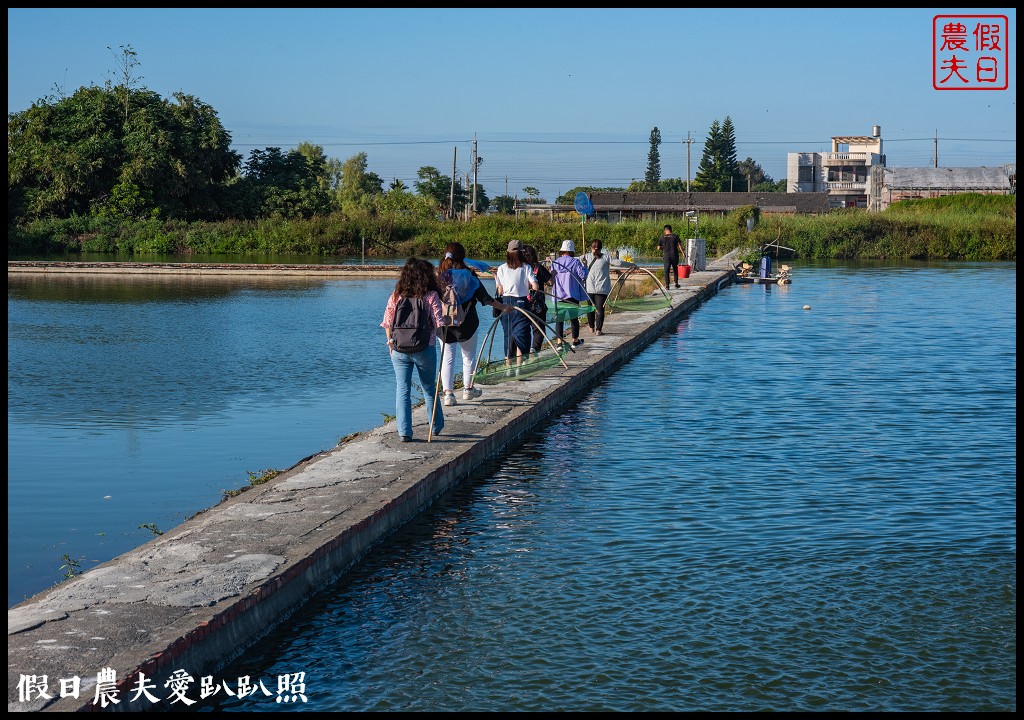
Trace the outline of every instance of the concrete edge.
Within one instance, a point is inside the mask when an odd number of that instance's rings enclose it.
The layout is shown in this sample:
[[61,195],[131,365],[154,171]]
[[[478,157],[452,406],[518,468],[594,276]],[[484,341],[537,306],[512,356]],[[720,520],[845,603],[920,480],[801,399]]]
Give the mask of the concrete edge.
[[[592,364],[587,365],[462,452],[414,480],[408,488],[318,547],[305,557],[278,568],[272,575],[240,596],[230,600],[203,619],[197,614],[195,626],[141,662],[121,658],[131,670],[121,674],[117,685],[122,702],[106,709],[121,711],[154,710],[153,705],[127,702],[141,672],[160,687],[173,670],[186,666],[194,673],[218,670],[243,653],[310,600],[317,592],[340,579],[358,560],[387,537],[431,506],[436,500],[490,458],[507,449],[550,414],[557,411],[654,341],[662,332],[718,292],[732,279],[733,267],[728,265],[707,268],[716,275],[706,284],[688,283],[695,291],[635,335],[619,343]],[[8,710],[99,711],[89,698],[58,698],[40,707],[12,707]],[[339,451],[338,447],[302,460],[273,481],[281,481],[326,454]]]

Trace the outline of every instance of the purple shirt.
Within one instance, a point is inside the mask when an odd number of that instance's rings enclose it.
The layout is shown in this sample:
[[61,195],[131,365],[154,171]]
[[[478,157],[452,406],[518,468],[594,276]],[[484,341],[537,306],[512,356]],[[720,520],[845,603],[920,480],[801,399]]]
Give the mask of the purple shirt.
[[561,255],[551,262],[554,279],[552,290],[552,296],[558,300],[572,299],[581,302],[587,300],[587,294],[585,290],[585,282],[588,270],[578,258],[567,255]]

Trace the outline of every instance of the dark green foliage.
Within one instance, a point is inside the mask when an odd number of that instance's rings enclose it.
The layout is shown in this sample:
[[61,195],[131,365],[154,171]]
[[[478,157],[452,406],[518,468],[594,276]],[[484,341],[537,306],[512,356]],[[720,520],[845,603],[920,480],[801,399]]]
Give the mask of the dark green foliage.
[[173,103],[146,89],[83,87],[67,98],[40,100],[23,112],[9,113],[9,209],[30,220],[91,214],[136,219],[155,216],[194,219],[218,216],[214,187],[235,174],[240,157],[229,149],[230,138],[211,107],[190,96],[178,92]]
[[590,186],[580,186],[571,189],[556,198],[555,204],[573,205],[575,197],[578,192],[584,192],[588,194],[596,192],[625,192],[626,188],[616,187],[608,187],[602,188]]
[[515,200],[513,196],[507,195],[499,195],[494,198],[491,203],[494,207],[495,211],[500,214],[510,215],[514,213]]
[[[836,259],[1016,261],[1015,196],[985,196],[966,194],[941,198],[913,201],[914,205],[898,208],[894,206],[882,213],[871,213],[863,210],[833,212],[822,216],[786,216],[764,215],[745,245],[752,248],[775,242],[794,249],[796,258]],[[701,235],[719,233],[714,221],[706,223],[701,217]]]
[[[466,246],[471,258],[503,260],[508,240],[516,238],[535,246],[542,256],[557,250],[563,240],[571,238],[584,253],[583,240],[601,239],[607,249],[631,247],[643,258],[661,257],[656,244],[665,223],[687,229],[686,217],[660,214],[656,220],[582,223],[574,212],[555,217],[498,215],[482,216],[468,223],[393,214],[355,219],[338,214],[291,220],[279,218],[211,223],[151,220],[133,221],[77,216],[63,220],[43,220],[9,228],[9,256],[96,252],[131,254],[271,255],[360,256],[364,237],[368,256],[397,257],[412,255],[437,258],[447,243],[457,241]],[[745,220],[757,208],[743,208],[726,217],[701,213],[700,236],[706,240],[708,258],[739,248],[756,248],[776,242],[794,249],[797,258],[834,259],[927,259],[1016,261],[1015,196],[960,196],[961,200],[922,201],[933,205],[889,212],[845,211],[819,216],[762,214],[753,231],[746,232]]]
[[448,217],[450,207],[456,213],[462,210],[468,203],[465,190],[457,181],[453,186],[451,177],[443,175],[435,167],[425,166],[418,170],[417,175],[419,180],[413,184],[417,192],[422,196],[430,199],[438,212]]
[[227,217],[252,220],[263,218],[310,218],[331,213],[332,208],[330,193],[321,181],[323,171],[296,149],[283,154],[280,148],[271,147],[264,150],[254,149],[245,164],[243,176],[224,190],[222,200]]
[[884,213],[891,216],[898,215],[920,215],[942,210],[947,210],[970,214],[988,213],[1008,217],[1015,217],[1016,210],[1015,195],[995,195],[975,193],[964,193],[934,198],[904,200],[891,204]]
[[658,128],[654,127],[651,132],[650,137],[650,147],[644,181],[648,191],[653,191],[658,186],[661,177],[660,154],[659,147],[661,143],[661,135]]
[[[753,191],[760,192],[770,192],[775,191],[776,184],[774,180],[766,174],[760,164],[755,161],[752,158],[748,157],[737,164],[737,170],[739,175],[742,180],[741,185],[736,188],[738,190],[747,191],[748,187]],[[785,191],[784,185],[781,191]]]
[[720,126],[717,119],[712,122],[693,184],[693,190],[697,192],[719,192],[746,191],[746,179],[742,176],[736,154],[735,141],[735,131],[731,119],[728,115]]
[[721,191],[738,192],[746,190],[745,180],[740,170],[737,157],[735,134],[735,129],[730,116],[726,116],[721,129],[720,143],[718,150],[724,175]]

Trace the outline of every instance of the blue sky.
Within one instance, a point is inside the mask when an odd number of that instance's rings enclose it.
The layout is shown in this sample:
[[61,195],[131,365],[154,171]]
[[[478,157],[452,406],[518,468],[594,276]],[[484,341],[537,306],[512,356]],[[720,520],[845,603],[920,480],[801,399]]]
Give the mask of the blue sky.
[[[136,51],[141,84],[165,97],[183,91],[214,107],[243,157],[253,149],[315,143],[340,161],[366,151],[369,169],[389,182],[396,177],[411,187],[421,166],[432,165],[447,175],[469,172],[474,134],[481,159],[479,182],[490,196],[536,187],[548,201],[577,186],[622,187],[645,174],[651,128],[660,128],[661,178],[686,177],[688,132],[690,173],[694,175],[711,122],[730,116],[735,124],[738,158],[752,157],[775,179],[785,178],[787,152],[829,150],[832,135],[869,135],[873,125],[880,125],[889,166],[931,166],[937,138],[940,167],[997,166],[1016,161],[1016,16],[1014,8],[845,9],[835,9],[289,9],[8,9],[8,112],[21,112],[43,97],[117,79],[119,48],[128,45]],[[1005,15],[1008,19],[1008,90],[940,91],[933,89],[933,18],[937,15]]]

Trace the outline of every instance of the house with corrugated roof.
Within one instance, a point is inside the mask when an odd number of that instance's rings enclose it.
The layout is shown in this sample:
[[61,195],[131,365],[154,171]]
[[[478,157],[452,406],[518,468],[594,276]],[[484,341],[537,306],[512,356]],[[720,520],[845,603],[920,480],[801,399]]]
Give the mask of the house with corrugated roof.
[[[592,218],[615,223],[624,219],[656,220],[660,218],[684,216],[690,211],[702,214],[725,215],[742,207],[753,206],[758,208],[762,214],[819,214],[829,212],[828,197],[826,193],[806,193],[799,195],[765,192],[596,192],[588,193],[595,210]],[[517,217],[522,214],[538,214],[552,217],[575,213],[574,205],[551,205],[525,204],[514,209]]]
[[635,218],[656,220],[661,216],[679,216],[691,211],[716,215],[724,215],[743,207],[753,206],[758,208],[762,214],[820,214],[829,210],[826,193],[808,193],[797,196],[786,193],[753,192],[594,192],[589,195],[597,218],[612,221],[628,218]]
[[946,167],[900,168],[878,167],[873,169],[871,210],[883,210],[894,202],[906,199],[931,198],[964,193],[996,194],[1006,195],[1015,193],[1015,165],[996,167],[964,167],[958,168]]

